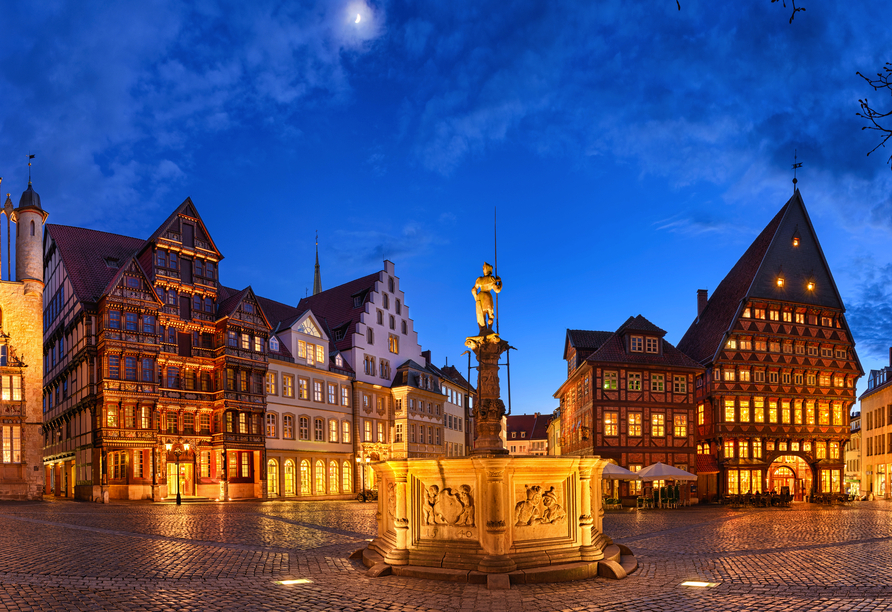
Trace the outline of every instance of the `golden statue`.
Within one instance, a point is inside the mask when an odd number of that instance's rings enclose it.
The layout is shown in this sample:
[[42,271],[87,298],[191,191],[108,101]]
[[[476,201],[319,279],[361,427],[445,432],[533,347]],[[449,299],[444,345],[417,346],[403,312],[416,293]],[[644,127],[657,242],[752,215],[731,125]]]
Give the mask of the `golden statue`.
[[491,292],[493,290],[497,293],[501,292],[502,284],[501,278],[493,275],[493,268],[489,263],[484,263],[483,268],[484,275],[476,279],[472,292],[475,298],[476,304],[476,314],[481,336],[488,332],[492,332],[495,319],[493,300]]

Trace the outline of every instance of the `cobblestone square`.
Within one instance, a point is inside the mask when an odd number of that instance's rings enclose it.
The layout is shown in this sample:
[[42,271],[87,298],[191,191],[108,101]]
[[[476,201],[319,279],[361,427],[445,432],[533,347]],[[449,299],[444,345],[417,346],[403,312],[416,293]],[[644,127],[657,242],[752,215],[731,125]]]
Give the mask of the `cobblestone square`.
[[[720,507],[694,507],[668,511],[610,512],[605,517],[605,532],[636,553],[640,568],[622,582],[603,579],[545,585],[514,586],[510,591],[488,591],[485,587],[396,577],[367,578],[360,563],[348,560],[349,554],[373,535],[375,505],[352,502],[241,502],[225,504],[152,505],[132,503],[104,505],[58,501],[0,504],[0,609],[7,610],[490,610],[495,611],[674,610],[872,610],[892,607],[892,504],[878,502],[831,506],[801,504],[779,509],[732,509]],[[711,588],[682,587],[685,579],[719,583]],[[309,583],[282,585],[280,580],[307,578]]]

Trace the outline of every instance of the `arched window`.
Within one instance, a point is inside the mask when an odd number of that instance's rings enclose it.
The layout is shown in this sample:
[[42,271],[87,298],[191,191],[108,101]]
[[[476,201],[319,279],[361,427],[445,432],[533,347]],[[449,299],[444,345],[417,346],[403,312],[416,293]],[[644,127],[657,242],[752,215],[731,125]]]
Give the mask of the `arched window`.
[[324,495],[326,491],[325,484],[325,468],[324,464],[321,460],[317,460],[315,464],[315,493],[318,495]]
[[271,459],[268,461],[267,472],[268,494],[272,497],[277,497],[279,494],[279,490],[278,465],[275,459]]
[[30,234],[31,236],[35,236],[35,224],[33,220],[30,223]]
[[342,465],[342,492],[347,493],[351,492],[352,488],[351,470],[349,462],[344,461]]
[[294,464],[292,460],[289,459],[285,461],[284,468],[284,496],[291,496],[295,495],[295,485],[294,481],[295,475]]
[[300,464],[300,473],[301,495],[311,495],[311,482],[309,462],[306,460],[302,460]]
[[339,491],[338,467],[336,462],[332,460],[329,464],[329,493],[333,494],[337,494]]

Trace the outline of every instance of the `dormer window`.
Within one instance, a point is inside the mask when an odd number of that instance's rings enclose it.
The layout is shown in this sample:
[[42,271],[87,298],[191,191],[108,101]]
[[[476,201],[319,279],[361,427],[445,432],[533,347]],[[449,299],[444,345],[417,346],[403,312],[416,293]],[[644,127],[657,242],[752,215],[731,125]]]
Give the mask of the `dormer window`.
[[362,297],[360,296],[354,296],[353,301],[353,306],[354,308],[358,308],[362,306]]
[[275,337],[271,337],[269,341],[269,345],[270,351],[274,352],[278,352],[279,350],[279,342],[277,338]]
[[521,438],[525,438],[525,432],[521,432]]
[[630,336],[630,352],[643,352],[643,336]]
[[653,337],[646,337],[646,353],[658,353],[659,351],[658,339]]
[[337,354],[334,359],[336,367],[343,367],[343,359],[341,355]]

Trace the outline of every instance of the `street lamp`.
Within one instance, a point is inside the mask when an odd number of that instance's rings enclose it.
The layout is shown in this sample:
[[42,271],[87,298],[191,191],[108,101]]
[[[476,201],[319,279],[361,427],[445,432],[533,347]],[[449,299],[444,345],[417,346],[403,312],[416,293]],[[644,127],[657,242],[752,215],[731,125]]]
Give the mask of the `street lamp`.
[[[360,457],[356,457],[355,460],[357,464],[357,468],[361,471],[362,500],[363,504],[367,501],[366,497],[365,474],[366,467],[363,464],[363,459]],[[370,462],[370,458],[365,456],[364,462],[367,466]]]
[[181,454],[189,451],[189,443],[184,444],[179,441],[176,444],[166,443],[166,449],[169,453],[172,450],[176,458],[176,472],[177,490],[176,505],[181,505],[180,475],[179,462]]

